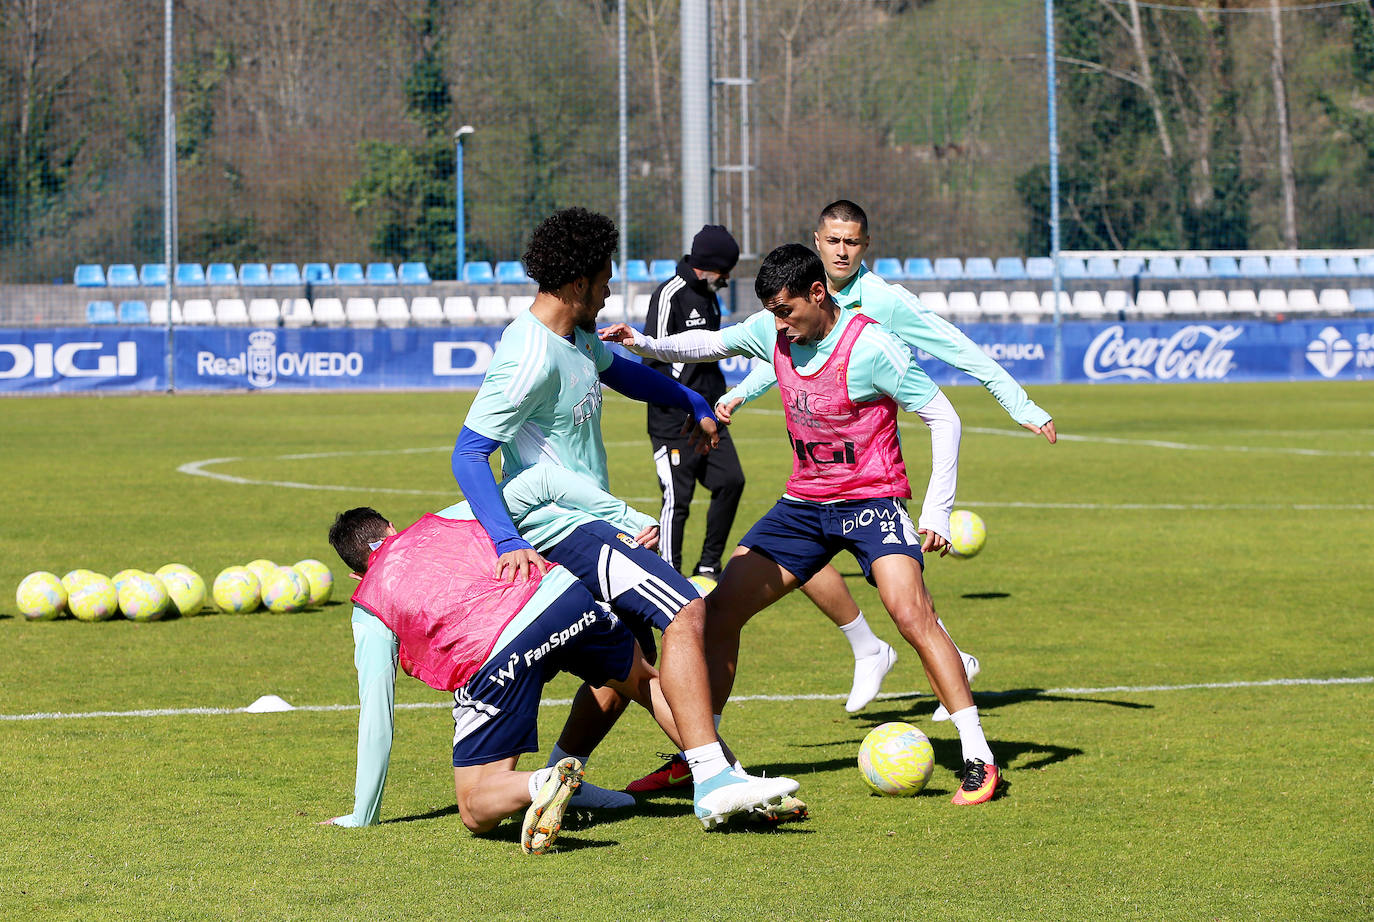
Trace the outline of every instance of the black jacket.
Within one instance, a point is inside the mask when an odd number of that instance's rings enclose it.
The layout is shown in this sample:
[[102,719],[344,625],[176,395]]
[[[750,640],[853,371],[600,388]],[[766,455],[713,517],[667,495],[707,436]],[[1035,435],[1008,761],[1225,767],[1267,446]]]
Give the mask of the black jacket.
[[[690,330],[719,330],[721,321],[720,305],[715,292],[706,281],[699,279],[685,257],[678,262],[676,275],[659,286],[651,296],[644,330],[649,337],[658,338]],[[644,358],[644,364],[674,378],[684,385],[700,394],[712,408],[728,389],[718,362],[683,363],[673,364]],[[675,407],[649,404],[647,412],[648,435],[664,439],[678,437],[690,414]]]

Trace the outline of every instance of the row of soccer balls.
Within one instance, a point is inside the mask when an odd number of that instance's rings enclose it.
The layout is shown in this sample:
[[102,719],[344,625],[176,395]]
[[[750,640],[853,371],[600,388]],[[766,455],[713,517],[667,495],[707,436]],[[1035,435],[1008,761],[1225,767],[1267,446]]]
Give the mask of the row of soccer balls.
[[[182,564],[167,564],[153,573],[127,568],[110,577],[85,569],[74,569],[61,578],[48,571],[37,571],[26,576],[15,593],[18,610],[29,620],[46,621],[58,618],[65,610],[81,621],[105,621],[120,615],[137,622],[157,621],[169,615],[190,616],[202,612],[208,599],[204,579]],[[304,559],[288,567],[261,558],[243,566],[229,566],[216,577],[209,595],[220,612],[247,613],[262,607],[274,612],[292,612],[325,604],[333,591],[333,575],[327,566],[315,559]]]

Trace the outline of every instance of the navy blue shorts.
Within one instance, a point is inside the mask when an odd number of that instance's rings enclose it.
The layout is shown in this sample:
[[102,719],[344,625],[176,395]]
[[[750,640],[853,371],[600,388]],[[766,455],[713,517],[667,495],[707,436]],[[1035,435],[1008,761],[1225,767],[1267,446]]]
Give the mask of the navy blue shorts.
[[594,597],[610,605],[631,629],[650,663],[656,658],[652,628],[663,631],[682,608],[702,595],[694,585],[656,552],[635,544],[634,537],[604,521],[596,521],[581,525],[562,541],[542,554],[545,558],[565,567],[589,589]]
[[913,558],[923,566],[922,540],[907,511],[905,499],[884,498],[824,504],[782,498],[750,529],[739,544],[760,553],[786,569],[804,583],[827,564],[839,551],[849,550],[857,560],[865,577],[871,583],[872,562],[883,555],[900,554]]
[[628,676],[633,663],[634,639],[624,623],[597,603],[581,584],[570,586],[510,643],[494,653],[455,695],[453,758],[454,767],[485,764],[522,753],[538,751],[537,726],[539,703],[544,686],[559,671],[569,672],[596,687]]

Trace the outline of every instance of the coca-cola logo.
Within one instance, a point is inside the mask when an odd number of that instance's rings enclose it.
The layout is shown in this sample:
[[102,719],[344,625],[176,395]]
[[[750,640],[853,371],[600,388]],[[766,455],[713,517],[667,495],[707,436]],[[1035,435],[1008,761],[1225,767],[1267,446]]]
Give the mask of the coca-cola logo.
[[1091,380],[1104,380],[1117,378],[1171,380],[1220,380],[1236,367],[1233,351],[1225,347],[1243,333],[1243,326],[1226,325],[1218,328],[1203,324],[1187,324],[1168,337],[1126,337],[1123,325],[1107,326],[1092,342],[1085,353],[1083,365],[1085,375]]

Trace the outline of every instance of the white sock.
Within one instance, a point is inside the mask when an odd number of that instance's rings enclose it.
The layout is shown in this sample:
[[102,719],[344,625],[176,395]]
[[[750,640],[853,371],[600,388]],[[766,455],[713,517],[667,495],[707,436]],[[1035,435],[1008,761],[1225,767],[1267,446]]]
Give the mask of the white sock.
[[948,630],[941,619],[937,618],[937,623],[950,639],[951,643],[955,645],[955,648],[960,657],[961,661],[967,658],[968,655],[962,651],[952,639],[952,635],[950,635]]
[[848,624],[839,627],[850,643],[855,659],[878,654],[882,649],[882,643],[872,631],[861,611],[857,618]]
[[528,784],[528,788],[531,801],[536,798],[539,790],[551,775],[554,770],[552,767],[546,767],[532,772],[529,777]]
[[560,746],[555,743],[546,765],[553,766],[563,759],[570,757],[576,758],[582,765],[585,770],[589,756],[576,755],[562,750]]
[[[713,722],[715,730],[717,734],[717,739],[719,739],[719,729],[722,718],[722,714],[713,714]],[[685,760],[687,759],[686,751],[679,751],[679,755]]]
[[982,729],[976,705],[952,713],[949,718],[959,733],[964,761],[978,759],[989,765],[996,764]]
[[724,756],[720,742],[717,740],[709,744],[685,750],[684,755],[692,773],[694,783],[699,783],[731,768]]

